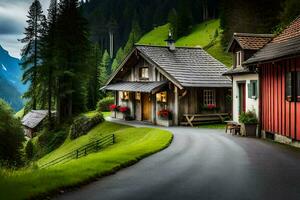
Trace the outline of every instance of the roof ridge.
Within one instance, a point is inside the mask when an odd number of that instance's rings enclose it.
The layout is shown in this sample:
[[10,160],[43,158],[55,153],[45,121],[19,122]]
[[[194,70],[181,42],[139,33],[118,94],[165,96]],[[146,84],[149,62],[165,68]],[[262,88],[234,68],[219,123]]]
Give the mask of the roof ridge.
[[234,33],[234,36],[241,36],[256,37],[273,37],[276,35],[272,34],[263,34],[249,33]]
[[[145,47],[151,47],[166,48],[170,48],[167,46],[160,45],[156,45],[140,44],[136,43],[135,46],[136,47],[140,47],[138,46]],[[198,46],[193,46],[195,47],[189,46],[175,46],[176,48],[185,49],[203,49],[202,47]]]

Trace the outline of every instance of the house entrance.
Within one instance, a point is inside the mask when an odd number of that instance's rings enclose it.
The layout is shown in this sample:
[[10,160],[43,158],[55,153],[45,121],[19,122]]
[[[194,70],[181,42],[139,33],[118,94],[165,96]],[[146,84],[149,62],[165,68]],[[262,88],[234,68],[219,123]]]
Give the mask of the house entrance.
[[142,120],[147,121],[151,121],[152,115],[152,103],[150,94],[144,93],[142,95]]

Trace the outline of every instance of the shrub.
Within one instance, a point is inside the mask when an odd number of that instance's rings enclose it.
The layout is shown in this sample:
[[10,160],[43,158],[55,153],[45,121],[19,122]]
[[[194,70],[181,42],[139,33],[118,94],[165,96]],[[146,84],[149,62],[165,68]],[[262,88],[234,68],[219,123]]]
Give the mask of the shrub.
[[37,153],[38,154],[37,157],[40,157],[56,149],[63,144],[68,134],[67,130],[63,129],[50,131],[46,129],[44,129],[38,138],[38,144],[40,148]]
[[81,116],[74,120],[74,121],[70,129],[70,138],[73,140],[77,138],[87,134],[91,129],[100,123],[104,121],[104,118],[102,114],[98,113],[98,114],[91,118],[89,118],[85,116]]
[[0,159],[4,162],[1,164],[5,163],[10,166],[19,166],[23,164],[22,159],[22,155],[23,143],[25,139],[24,133],[20,122],[18,119],[14,118],[12,109],[2,100],[0,98]]
[[124,106],[122,107],[120,107],[119,110],[120,112],[125,114],[129,114],[130,110],[128,107]]
[[114,104],[114,97],[108,97],[101,99],[97,104],[97,110],[100,112],[106,112],[110,111],[110,105]]
[[32,159],[34,155],[34,148],[33,144],[31,140],[30,139],[27,143],[26,148],[25,146],[25,150],[26,156],[28,160],[32,160]]
[[241,115],[239,117],[239,122],[245,124],[256,124],[258,123],[258,119],[256,115],[255,111],[248,111],[245,113],[246,112],[241,113]]

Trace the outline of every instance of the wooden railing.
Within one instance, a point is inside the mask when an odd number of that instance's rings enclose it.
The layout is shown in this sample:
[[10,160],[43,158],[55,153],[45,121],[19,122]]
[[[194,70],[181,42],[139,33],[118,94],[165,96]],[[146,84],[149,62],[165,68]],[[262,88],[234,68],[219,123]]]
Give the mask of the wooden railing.
[[97,152],[106,147],[115,143],[115,135],[113,134],[102,137],[101,139],[96,140],[81,147],[73,151],[62,156],[51,161],[40,166],[38,166],[42,169],[50,167],[58,164],[62,164],[74,159],[77,159],[85,156],[91,153]]

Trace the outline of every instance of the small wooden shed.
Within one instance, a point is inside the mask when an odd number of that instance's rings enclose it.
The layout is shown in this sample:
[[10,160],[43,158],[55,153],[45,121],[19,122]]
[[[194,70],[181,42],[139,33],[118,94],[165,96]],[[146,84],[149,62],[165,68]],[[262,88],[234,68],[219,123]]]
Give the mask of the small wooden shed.
[[[25,115],[21,121],[24,128],[25,134],[28,137],[33,138],[38,130],[43,121],[47,118],[48,114],[48,111],[46,110],[33,110],[31,111]],[[52,114],[54,115],[57,113],[54,111],[52,111]]]

